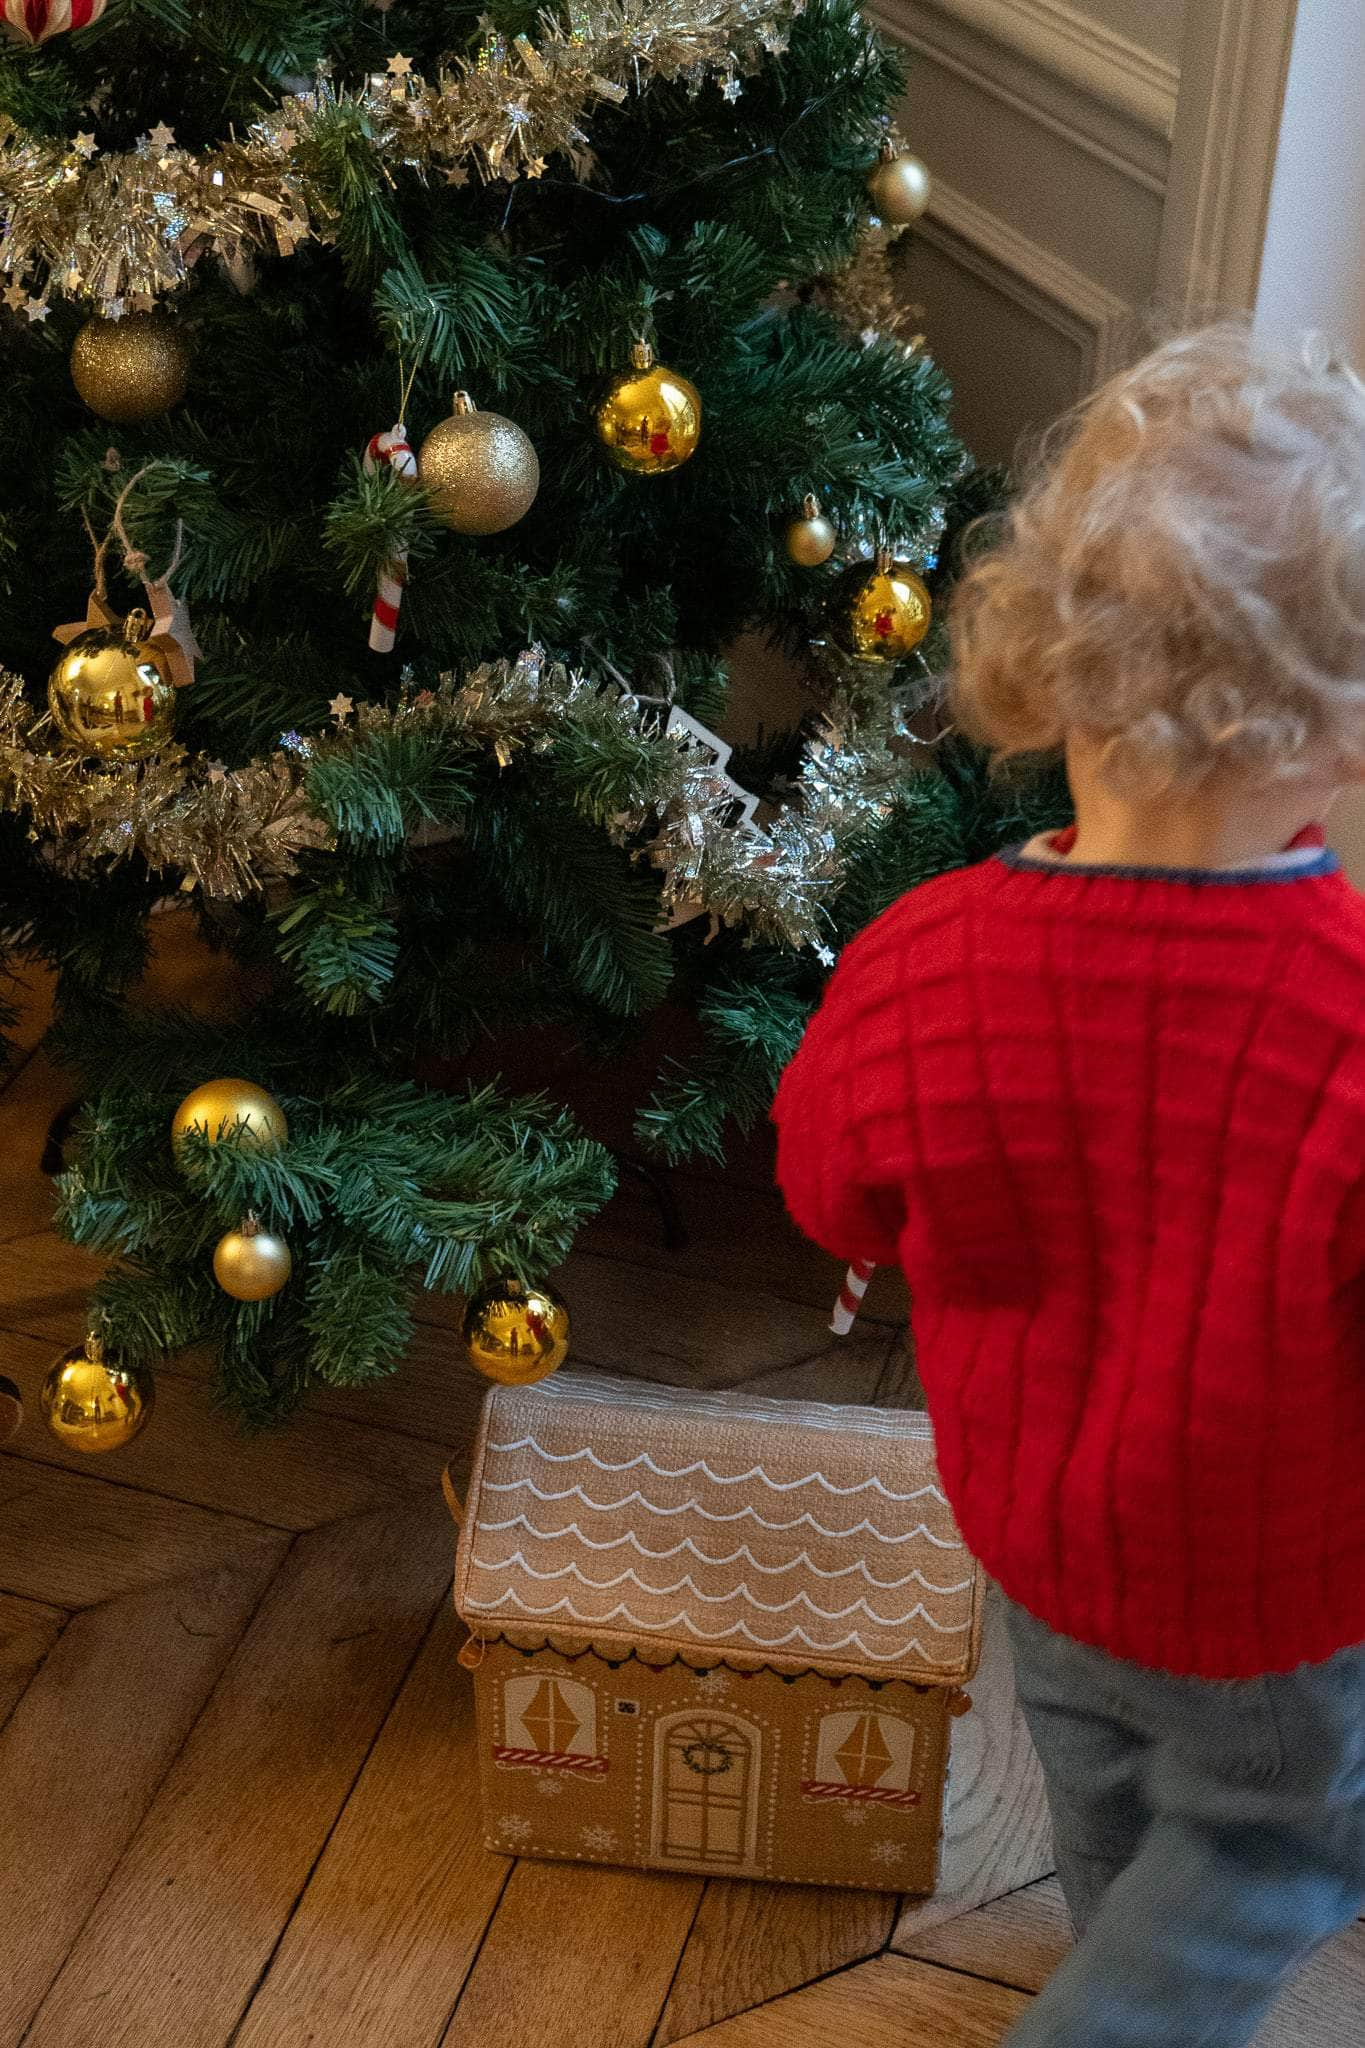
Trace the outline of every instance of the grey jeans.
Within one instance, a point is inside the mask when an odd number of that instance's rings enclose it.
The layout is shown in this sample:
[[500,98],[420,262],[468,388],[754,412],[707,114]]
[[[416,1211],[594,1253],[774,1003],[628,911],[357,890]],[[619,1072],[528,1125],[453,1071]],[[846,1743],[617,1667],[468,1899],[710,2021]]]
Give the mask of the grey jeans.
[[1245,2048],[1279,1991],[1320,1944],[1360,1912],[1365,1901],[1365,1645],[1289,1674],[1230,1684],[1178,1678],[1130,1665],[1058,1635],[1018,1607],[1007,1612],[1020,1700],[1043,1767],[1054,1827],[1059,1878],[1081,1940],[1012,2030],[1001,2048]]

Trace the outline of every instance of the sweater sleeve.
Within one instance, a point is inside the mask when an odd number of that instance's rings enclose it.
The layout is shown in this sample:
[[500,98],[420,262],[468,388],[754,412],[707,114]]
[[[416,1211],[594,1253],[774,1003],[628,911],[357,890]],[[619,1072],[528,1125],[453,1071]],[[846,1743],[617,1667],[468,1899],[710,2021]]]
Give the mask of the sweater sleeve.
[[777,1178],[790,1215],[808,1237],[843,1261],[898,1262],[898,1241],[904,1221],[903,1190],[878,1170],[872,1155],[865,1112],[869,1105],[865,1070],[866,1034],[861,1028],[870,991],[868,957],[856,942],[843,956],[796,1053],[781,1079],[772,1113],[778,1131]]

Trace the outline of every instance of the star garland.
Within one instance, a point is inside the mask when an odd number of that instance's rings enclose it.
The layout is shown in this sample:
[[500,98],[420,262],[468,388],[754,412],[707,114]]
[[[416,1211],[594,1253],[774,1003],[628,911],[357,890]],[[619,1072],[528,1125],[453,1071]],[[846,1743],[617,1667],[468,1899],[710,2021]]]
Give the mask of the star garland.
[[742,92],[741,75],[785,45],[785,25],[802,0],[574,0],[566,23],[547,19],[538,42],[488,29],[473,58],[444,58],[433,78],[422,75],[401,53],[357,87],[337,86],[324,66],[313,84],[255,122],[245,136],[201,153],[182,147],[163,121],[127,151],[100,153],[90,132],[60,142],[31,136],[7,118],[0,121],[0,271],[9,281],[6,303],[40,321],[53,295],[82,297],[109,318],[148,308],[183,283],[193,263],[211,252],[242,282],[256,253],[288,256],[304,241],[332,241],[337,225],[321,173],[326,135],[339,124],[361,134],[381,180],[400,169],[451,183],[539,177],[551,155],[564,156],[579,179],[590,175],[594,161],[586,121],[596,104],[618,104],[654,79],[684,79],[698,91],[712,77],[728,101]]

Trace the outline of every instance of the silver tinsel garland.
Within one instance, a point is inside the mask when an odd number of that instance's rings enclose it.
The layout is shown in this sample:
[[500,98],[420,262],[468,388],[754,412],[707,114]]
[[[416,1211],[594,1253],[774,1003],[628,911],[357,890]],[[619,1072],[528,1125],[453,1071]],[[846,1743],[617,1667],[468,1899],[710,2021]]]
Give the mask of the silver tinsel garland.
[[666,730],[656,709],[530,649],[514,661],[492,662],[386,705],[336,703],[333,729],[311,737],[286,733],[271,756],[232,770],[174,745],[140,760],[94,762],[50,747],[47,718],[36,718],[17,677],[0,675],[0,805],[29,818],[29,835],[61,874],[95,872],[137,855],[156,873],[217,898],[240,899],[296,874],[300,854],[336,843],[309,795],[313,764],[361,754],[372,736],[401,727],[489,753],[505,768],[523,751],[543,755],[570,737],[608,744],[635,762],[628,802],[605,817],[589,789],[579,794],[579,809],[660,871],[662,912],[671,922],[696,912],[781,946],[823,948],[830,904],[842,881],[844,849],[882,814],[926,746],[895,704],[868,710],[837,702],[808,746],[788,803],[752,820],[736,816],[736,786],[682,738]]

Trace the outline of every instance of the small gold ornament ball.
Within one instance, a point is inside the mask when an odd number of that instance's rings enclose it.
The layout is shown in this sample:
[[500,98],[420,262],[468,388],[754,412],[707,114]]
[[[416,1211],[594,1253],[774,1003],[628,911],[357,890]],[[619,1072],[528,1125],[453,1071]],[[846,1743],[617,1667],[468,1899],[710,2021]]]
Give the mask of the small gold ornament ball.
[[18,1385],[6,1376],[0,1376],[0,1446],[7,1444],[17,1436],[22,1426],[24,1411],[22,1395]]
[[701,435],[701,398],[694,385],[677,371],[655,363],[649,344],[636,342],[631,369],[614,378],[594,416],[597,435],[611,460],[621,469],[640,475],[656,475],[675,470],[694,453]]
[[801,516],[788,524],[784,537],[786,550],[791,560],[799,566],[812,567],[821,565],[831,557],[837,543],[837,532],[831,522],[821,514],[818,501],[813,494],[808,494],[804,501]]
[[893,148],[889,155],[884,153],[868,174],[866,185],[876,213],[884,222],[898,226],[911,224],[925,212],[931,195],[931,175],[922,161],[913,155],[897,153]]
[[914,650],[928,630],[932,611],[930,592],[909,562],[894,559],[884,552],[872,560],[848,570],[837,592],[832,613],[834,636],[847,652],[866,660],[896,661]]
[[121,1366],[105,1358],[101,1339],[91,1334],[84,1345],[59,1357],[44,1379],[40,1397],[41,1412],[50,1434],[65,1448],[87,1454],[101,1454],[120,1448],[138,1435],[150,1419],[155,1399],[155,1383],[149,1371]]
[[516,1279],[504,1278],[485,1285],[469,1298],[462,1327],[463,1340],[471,1363],[490,1380],[509,1385],[529,1384],[550,1375],[563,1361],[569,1349],[570,1325],[567,1305],[546,1287],[528,1287]]
[[191,357],[184,337],[172,321],[162,314],[132,313],[117,320],[95,316],[78,331],[71,353],[70,369],[78,395],[93,412],[110,421],[131,424],[166,412],[183,398],[187,387]]
[[146,612],[133,610],[117,628],[93,628],[80,634],[68,644],[49,677],[48,700],[54,726],[71,748],[87,754],[133,756],[153,751],[169,742],[173,734],[176,692],[163,656],[147,640],[153,625]]
[[216,1143],[225,1136],[235,1136],[242,1147],[270,1152],[287,1143],[288,1126],[285,1114],[273,1096],[255,1084],[239,1078],[222,1078],[200,1085],[182,1100],[172,1120],[172,1145],[196,1128],[207,1136],[210,1143]]
[[238,1229],[227,1233],[219,1240],[213,1255],[213,1271],[219,1286],[234,1299],[246,1302],[265,1300],[280,1292],[289,1280],[292,1269],[292,1254],[284,1239],[262,1228],[255,1218],[249,1215]]
[[539,463],[534,446],[519,426],[496,413],[479,411],[467,392],[455,392],[452,415],[432,429],[423,442],[418,455],[418,479],[429,490],[432,513],[450,529],[470,536],[498,533],[520,521],[532,504],[539,488]]

